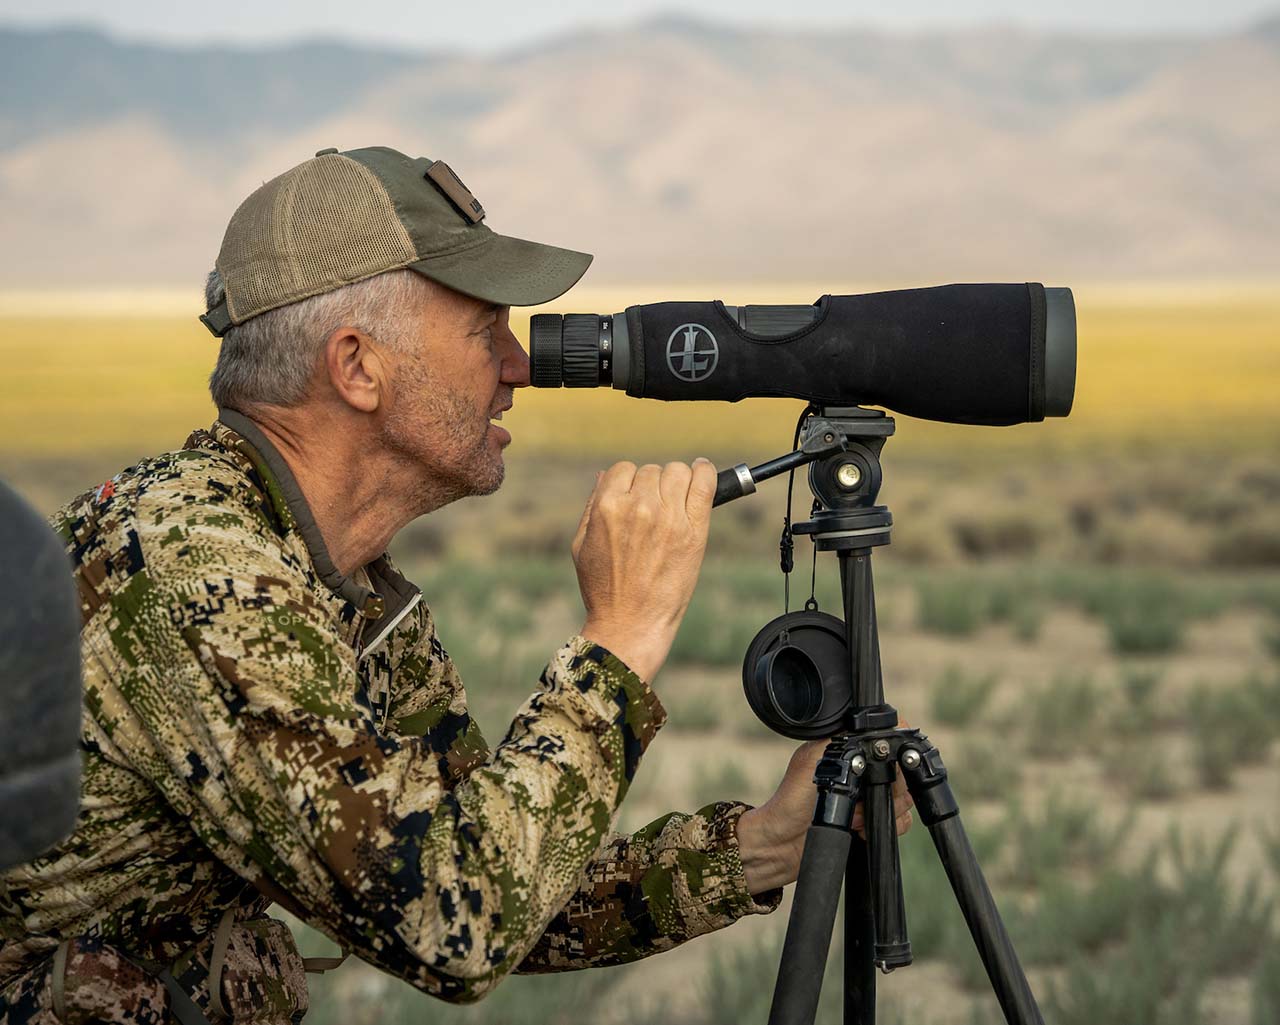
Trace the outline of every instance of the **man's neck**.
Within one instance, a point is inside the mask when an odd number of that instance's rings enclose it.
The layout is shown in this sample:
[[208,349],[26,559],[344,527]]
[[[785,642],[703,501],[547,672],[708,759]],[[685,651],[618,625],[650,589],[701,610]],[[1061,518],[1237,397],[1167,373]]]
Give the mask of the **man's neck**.
[[414,498],[416,490],[406,478],[405,469],[372,446],[362,449],[364,432],[302,419],[287,410],[260,407],[247,414],[285,460],[296,479],[336,568],[347,577],[385,552],[393,536],[422,512]]

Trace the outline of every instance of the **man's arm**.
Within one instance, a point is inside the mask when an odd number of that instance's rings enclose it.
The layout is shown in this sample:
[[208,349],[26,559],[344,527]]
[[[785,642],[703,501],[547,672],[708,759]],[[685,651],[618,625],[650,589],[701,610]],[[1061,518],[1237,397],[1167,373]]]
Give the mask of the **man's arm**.
[[[94,711],[134,769],[146,776],[220,860],[251,882],[262,880],[296,900],[310,923],[363,958],[443,999],[476,999],[519,963],[576,887],[581,870],[607,835],[612,816],[663,716],[651,689],[604,649],[579,636],[558,651],[501,745],[459,783],[446,776],[437,737],[389,737],[376,730],[352,652],[267,528],[194,513],[181,524],[159,521],[139,538],[146,565],[110,620],[101,621],[96,641],[114,662],[106,673],[117,687]],[[191,569],[186,552],[207,552],[213,546],[224,566],[213,578],[206,563]]]
[[[631,835],[610,835],[587,864],[574,890],[517,971],[524,972],[558,971],[621,963],[666,950],[695,937],[725,927],[745,915],[773,911],[782,891],[759,884],[753,898],[750,880],[766,878],[751,870],[765,865],[769,852],[756,836],[744,837],[738,827],[749,807],[739,802],[718,802],[691,814],[670,813]],[[466,710],[466,693],[458,669],[441,643],[431,611],[423,604],[390,641],[381,671],[397,681],[391,696],[391,719],[398,731],[410,733],[440,732],[440,736],[453,738],[446,749],[440,741],[442,770],[464,773],[488,752]]]
[[783,892],[778,888],[753,897],[744,878],[737,835],[738,825],[748,806],[737,802],[717,802],[692,814],[670,813],[629,836],[613,836],[589,863],[574,893],[521,964],[521,974],[621,964],[670,949],[693,938],[726,927],[745,915],[768,913],[777,908]]
[[[827,741],[803,743],[793,754],[778,789],[760,809],[722,801],[691,815],[672,814],[656,821],[633,836],[612,838],[587,868],[578,889],[519,968],[521,972],[553,971],[626,962],[668,949],[695,936],[726,926],[746,914],[771,912],[779,905],[782,887],[796,880],[817,795],[812,777]],[[893,784],[896,832],[902,836],[912,825],[912,801],[900,774]],[[862,801],[857,803],[850,826],[865,838]]]

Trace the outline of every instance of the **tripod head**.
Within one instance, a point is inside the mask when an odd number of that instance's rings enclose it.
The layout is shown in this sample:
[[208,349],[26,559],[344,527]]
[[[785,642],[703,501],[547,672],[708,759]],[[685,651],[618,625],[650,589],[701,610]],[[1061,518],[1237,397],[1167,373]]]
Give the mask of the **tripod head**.
[[825,407],[802,425],[802,440],[817,439],[822,446],[840,445],[837,449],[810,463],[808,480],[817,504],[810,520],[792,526],[793,534],[811,534],[819,551],[871,548],[889,543],[892,517],[887,507],[876,504],[883,478],[880,455],[886,441],[895,431],[895,420],[881,411],[856,407]]
[[[880,410],[854,406],[811,407],[804,414],[797,447],[789,454],[749,468],[744,462],[718,473],[714,507],[756,492],[759,482],[810,464],[809,483],[822,514],[841,515],[873,508],[883,479],[879,455],[887,438],[895,434],[895,420]],[[884,518],[882,534],[853,535],[867,538],[865,546],[888,544],[888,529],[892,521],[886,508],[876,515]],[[831,518],[817,518],[818,529],[802,531],[797,524],[795,533],[826,533],[841,529]],[[863,530],[873,526],[872,517],[857,520],[852,529]],[[852,543],[827,547],[854,547]]]

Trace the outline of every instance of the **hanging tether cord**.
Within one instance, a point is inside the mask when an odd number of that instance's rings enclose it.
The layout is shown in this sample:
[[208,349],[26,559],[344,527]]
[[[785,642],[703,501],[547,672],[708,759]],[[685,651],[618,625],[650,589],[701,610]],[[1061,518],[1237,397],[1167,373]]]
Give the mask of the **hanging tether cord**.
[[[791,526],[791,515],[795,468],[793,466],[788,475],[787,501],[782,532],[779,544],[780,558],[780,567],[784,576],[784,613],[789,612],[789,578],[794,566],[794,542]],[[797,450],[803,425],[809,417],[816,414],[819,410],[815,404],[809,403],[801,413],[797,421],[793,437],[792,451]],[[817,550],[815,544],[813,552],[813,563],[811,573],[811,593],[804,606],[807,611],[812,611],[818,608],[815,595],[816,587],[816,558]],[[816,501],[811,514],[818,507]]]

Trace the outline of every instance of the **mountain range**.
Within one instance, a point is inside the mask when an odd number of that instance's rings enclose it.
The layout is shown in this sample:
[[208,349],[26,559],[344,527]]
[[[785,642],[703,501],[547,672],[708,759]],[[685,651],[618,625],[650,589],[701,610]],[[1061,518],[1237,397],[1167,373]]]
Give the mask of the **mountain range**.
[[213,261],[229,214],[252,188],[321,148],[383,144],[448,161],[483,203],[496,230],[595,252],[590,281],[812,281],[833,292],[867,281],[1267,278],[1280,272],[1280,19],[1280,13],[1234,34],[1207,36],[1088,36],[1002,26],[910,34],[848,29],[749,29],[668,16],[616,30],[581,32],[497,55],[381,49],[332,41],[253,49],[119,41],[94,29],[0,29],[0,288],[197,284]]

